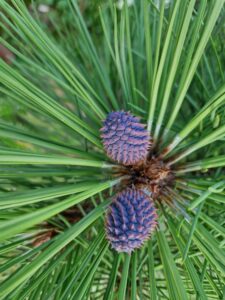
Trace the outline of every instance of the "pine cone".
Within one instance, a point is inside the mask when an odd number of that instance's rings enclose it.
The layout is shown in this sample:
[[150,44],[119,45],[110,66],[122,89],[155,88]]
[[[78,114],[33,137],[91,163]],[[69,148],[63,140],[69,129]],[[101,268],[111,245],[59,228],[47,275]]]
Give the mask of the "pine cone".
[[109,208],[106,218],[106,229],[107,237],[110,242],[112,247],[118,252],[124,252],[131,253],[131,251],[142,246],[142,245],[149,237],[152,232],[155,228],[157,223],[156,222],[157,214],[152,199],[143,191],[139,189],[135,188],[127,188],[121,192],[117,194]]
[[104,122],[104,126],[101,130],[104,147],[107,154],[110,158],[116,161],[125,165],[130,165],[135,164],[144,160],[147,156],[150,145],[150,137],[149,132],[145,129],[145,125],[140,123],[140,118],[133,116],[128,112],[118,111],[120,112],[113,112],[109,114]]

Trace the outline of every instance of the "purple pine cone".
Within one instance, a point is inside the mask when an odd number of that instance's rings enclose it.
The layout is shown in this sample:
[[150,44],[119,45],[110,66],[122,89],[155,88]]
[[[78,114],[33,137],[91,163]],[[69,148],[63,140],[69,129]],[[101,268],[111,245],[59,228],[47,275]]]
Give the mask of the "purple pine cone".
[[150,137],[149,132],[145,129],[145,125],[140,123],[140,118],[133,116],[128,112],[118,111],[120,112],[115,112],[109,113],[107,117],[104,122],[104,126],[101,130],[104,147],[108,156],[112,159],[121,163],[125,165],[129,165],[137,163],[145,159],[147,155],[150,144]]
[[149,237],[152,232],[155,228],[157,223],[156,221],[157,217],[156,210],[152,200],[146,193],[139,189],[135,188],[128,188],[117,194],[117,195],[110,206],[107,213],[106,222],[106,231],[107,237],[110,242],[112,247],[118,252],[125,252],[129,253],[133,250],[140,247]]

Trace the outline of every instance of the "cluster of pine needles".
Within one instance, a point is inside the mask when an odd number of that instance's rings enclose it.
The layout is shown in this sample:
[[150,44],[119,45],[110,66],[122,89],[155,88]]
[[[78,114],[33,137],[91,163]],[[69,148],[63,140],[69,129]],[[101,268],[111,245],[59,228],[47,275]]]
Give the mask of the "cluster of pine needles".
[[[177,0],[173,1],[157,0],[125,1],[119,7],[115,1],[68,0],[46,1],[0,0],[0,223],[0,299],[62,300],[66,299],[85,300],[111,300],[168,299],[172,300],[199,299],[224,299],[225,266],[225,209],[225,26],[225,0]],[[105,214],[116,194],[126,182],[127,174],[136,180],[145,174],[157,195],[158,181],[164,173],[172,171],[172,178],[163,185],[163,192],[155,203],[157,210],[157,228],[148,241],[131,253],[117,253],[107,240],[104,225]],[[147,169],[124,167],[107,156],[103,148],[100,131],[104,119],[112,111],[126,111],[141,118],[152,138],[152,155]]]

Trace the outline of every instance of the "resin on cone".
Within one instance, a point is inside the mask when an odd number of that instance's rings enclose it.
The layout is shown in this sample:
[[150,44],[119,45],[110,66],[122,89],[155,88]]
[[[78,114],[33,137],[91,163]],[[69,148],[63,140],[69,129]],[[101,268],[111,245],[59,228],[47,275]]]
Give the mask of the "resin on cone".
[[107,213],[106,220],[106,231],[107,237],[111,244],[112,248],[119,252],[125,252],[130,253],[137,248],[141,247],[146,240],[148,239],[155,228],[157,223],[156,221],[157,217],[156,210],[153,203],[152,199],[143,191],[139,189],[135,188],[127,188],[121,192],[117,194],[109,208]]
[[140,118],[136,117],[127,112],[120,111],[116,112],[109,113],[106,119],[105,119],[103,128],[101,129],[104,148],[108,156],[112,159],[122,164],[126,165],[130,165],[135,164],[142,161],[146,159],[150,145],[150,137],[149,132],[145,129],[145,125],[140,123]]

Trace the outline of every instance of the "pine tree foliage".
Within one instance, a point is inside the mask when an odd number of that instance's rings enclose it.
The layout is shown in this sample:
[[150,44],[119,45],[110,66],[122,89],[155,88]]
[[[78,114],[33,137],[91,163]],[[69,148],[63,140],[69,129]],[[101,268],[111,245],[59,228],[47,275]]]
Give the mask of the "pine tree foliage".
[[[99,2],[95,5],[90,0],[91,9],[76,0],[59,1],[57,9],[52,6],[49,13],[44,15],[39,13],[36,0],[29,7],[21,0],[0,0],[0,43],[10,51],[13,58],[9,61],[0,60],[0,292],[0,299],[77,299],[120,299],[222,299],[224,295],[225,267],[224,243],[225,165],[225,71],[224,27],[225,13],[224,0],[178,0],[169,2],[148,0],[137,1],[131,6],[125,3],[120,10],[112,0]],[[104,217],[114,195],[124,184],[124,175],[117,172],[118,164],[108,159],[104,151],[99,131],[108,112],[124,110],[141,117],[142,123],[146,123],[152,137],[155,151],[173,170],[175,177],[173,187],[168,187],[163,199],[156,201],[159,226],[142,248],[129,254],[118,253],[111,248],[105,236]]]

